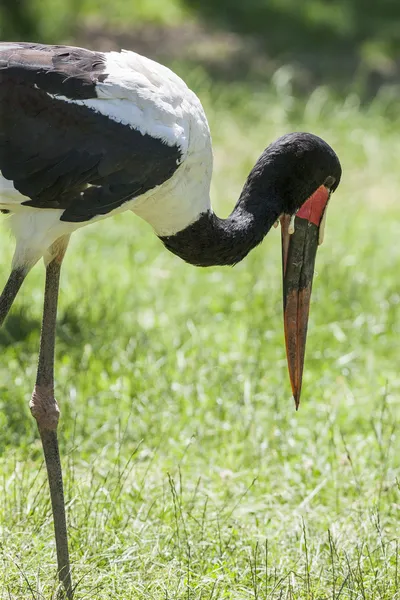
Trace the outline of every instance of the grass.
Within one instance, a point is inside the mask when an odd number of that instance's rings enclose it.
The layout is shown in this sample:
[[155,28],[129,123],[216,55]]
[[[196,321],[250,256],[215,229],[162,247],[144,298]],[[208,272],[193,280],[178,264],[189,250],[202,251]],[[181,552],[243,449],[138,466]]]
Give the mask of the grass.
[[298,92],[306,96],[319,85],[328,83],[346,95],[351,89],[364,99],[372,99],[383,85],[398,87],[400,72],[398,61],[400,49],[400,4],[394,0],[338,0],[331,2],[324,0],[250,0],[245,3],[241,0],[141,0],[130,2],[122,0],[27,0],[3,0],[0,6],[0,38],[7,40],[28,40],[43,43],[72,43],[97,50],[129,48],[162,61],[178,56],[192,62],[191,69],[200,62],[216,80],[269,81],[274,70],[284,64],[293,64]]
[[[399,223],[398,121],[391,117],[391,100],[380,96],[370,107],[360,108],[355,97],[336,102],[325,89],[318,89],[303,106],[291,96],[288,79],[282,71],[276,74],[273,88],[256,90],[214,89],[200,72],[190,72],[188,79],[202,97],[209,116],[215,144],[214,205],[219,212],[227,215],[253,162],[268,142],[289,130],[311,130],[327,139],[340,155],[344,171],[343,183],[330,204],[325,244],[319,249],[311,313],[302,404],[297,414],[290,396],[282,333],[279,234],[273,230],[261,246],[235,268],[194,269],[165,251],[146,224],[127,214],[75,234],[63,270],[57,349],[57,395],[62,411],[60,431],[76,599],[117,600],[301,600],[393,600],[400,597],[398,420],[400,392],[398,357],[400,325],[399,268],[400,264]],[[1,336],[0,393],[0,600],[56,598],[55,555],[50,505],[40,441],[27,405],[35,375],[44,270],[38,265],[31,274]],[[6,234],[0,240],[2,280],[7,277],[12,245]]]
[[104,0],[49,0],[31,1],[21,0],[17,5],[0,7],[0,34],[3,39],[29,39],[33,41],[58,43],[66,38],[74,37],[83,24],[99,23],[118,29],[126,27],[132,28],[150,23],[160,25],[180,25],[191,16],[192,12],[189,7],[185,7],[183,0],[164,0],[161,7],[159,0],[137,0],[133,3],[128,3],[123,0],[115,0],[112,4]]

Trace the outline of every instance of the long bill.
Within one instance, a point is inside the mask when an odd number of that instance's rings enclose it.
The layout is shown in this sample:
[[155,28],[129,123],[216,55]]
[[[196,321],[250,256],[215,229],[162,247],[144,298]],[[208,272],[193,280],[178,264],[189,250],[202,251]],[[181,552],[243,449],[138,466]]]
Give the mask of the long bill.
[[283,296],[284,325],[287,359],[292,390],[297,411],[300,401],[310,303],[316,254],[318,246],[322,241],[326,215],[326,208],[331,192],[324,186],[320,186],[316,192],[305,202],[294,217],[286,214],[281,216],[282,240]]

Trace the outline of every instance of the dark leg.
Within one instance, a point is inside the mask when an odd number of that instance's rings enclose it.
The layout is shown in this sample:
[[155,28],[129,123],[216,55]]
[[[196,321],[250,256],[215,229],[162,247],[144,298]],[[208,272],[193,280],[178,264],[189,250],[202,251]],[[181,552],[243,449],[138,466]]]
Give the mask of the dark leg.
[[49,483],[54,523],[59,579],[64,585],[66,596],[69,600],[73,598],[72,584],[69,557],[62,474],[57,435],[57,428],[59,417],[59,409],[54,396],[54,362],[55,334],[59,283],[61,266],[68,240],[60,240],[54,246],[57,252],[55,257],[46,268],[46,282],[39,358],[36,384],[31,398],[30,407],[32,414],[36,419],[43,446]]
[[2,325],[23,282],[27,274],[29,269],[17,268],[18,269],[13,269],[11,273],[4,289],[0,297],[0,326]]

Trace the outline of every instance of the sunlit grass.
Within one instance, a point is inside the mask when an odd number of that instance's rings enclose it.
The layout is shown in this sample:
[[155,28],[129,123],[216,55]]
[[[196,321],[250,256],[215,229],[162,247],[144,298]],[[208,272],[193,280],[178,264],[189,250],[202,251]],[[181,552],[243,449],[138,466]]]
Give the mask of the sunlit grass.
[[[325,137],[340,155],[344,172],[342,185],[330,204],[325,244],[319,249],[310,324],[302,404],[297,414],[290,396],[282,333],[279,232],[272,231],[261,247],[235,268],[195,269],[166,252],[145,223],[127,214],[76,233],[65,261],[60,307],[57,355],[57,395],[62,411],[60,441],[64,464],[76,599],[319,599],[393,599],[399,597],[398,519],[400,507],[398,481],[400,461],[398,452],[400,295],[399,123],[384,116],[391,108],[383,99],[362,111],[354,98],[336,103],[324,90],[317,90],[304,108],[291,97],[282,74],[277,74],[273,89],[256,91],[214,90],[198,71],[188,77],[204,101],[211,124],[215,148],[214,206],[224,216],[231,209],[249,170],[265,145],[287,130],[310,130]],[[0,394],[0,598],[50,598],[55,588],[55,555],[50,505],[40,443],[27,405],[35,374],[44,269],[38,265],[29,277],[1,338]],[[2,280],[6,278],[13,245],[5,233],[0,240]]]

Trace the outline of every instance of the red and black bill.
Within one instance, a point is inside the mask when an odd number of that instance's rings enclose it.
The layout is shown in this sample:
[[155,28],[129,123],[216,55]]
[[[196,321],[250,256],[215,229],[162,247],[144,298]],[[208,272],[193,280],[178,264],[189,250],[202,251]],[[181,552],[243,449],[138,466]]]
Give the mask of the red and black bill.
[[[289,214],[281,216],[282,239],[283,295],[284,325],[286,348],[289,372],[296,409],[299,407],[301,390],[311,294],[316,254],[319,243],[321,223],[331,191],[324,186],[320,186],[316,192],[304,203],[297,213],[293,223]],[[294,224],[294,232],[290,227]]]

